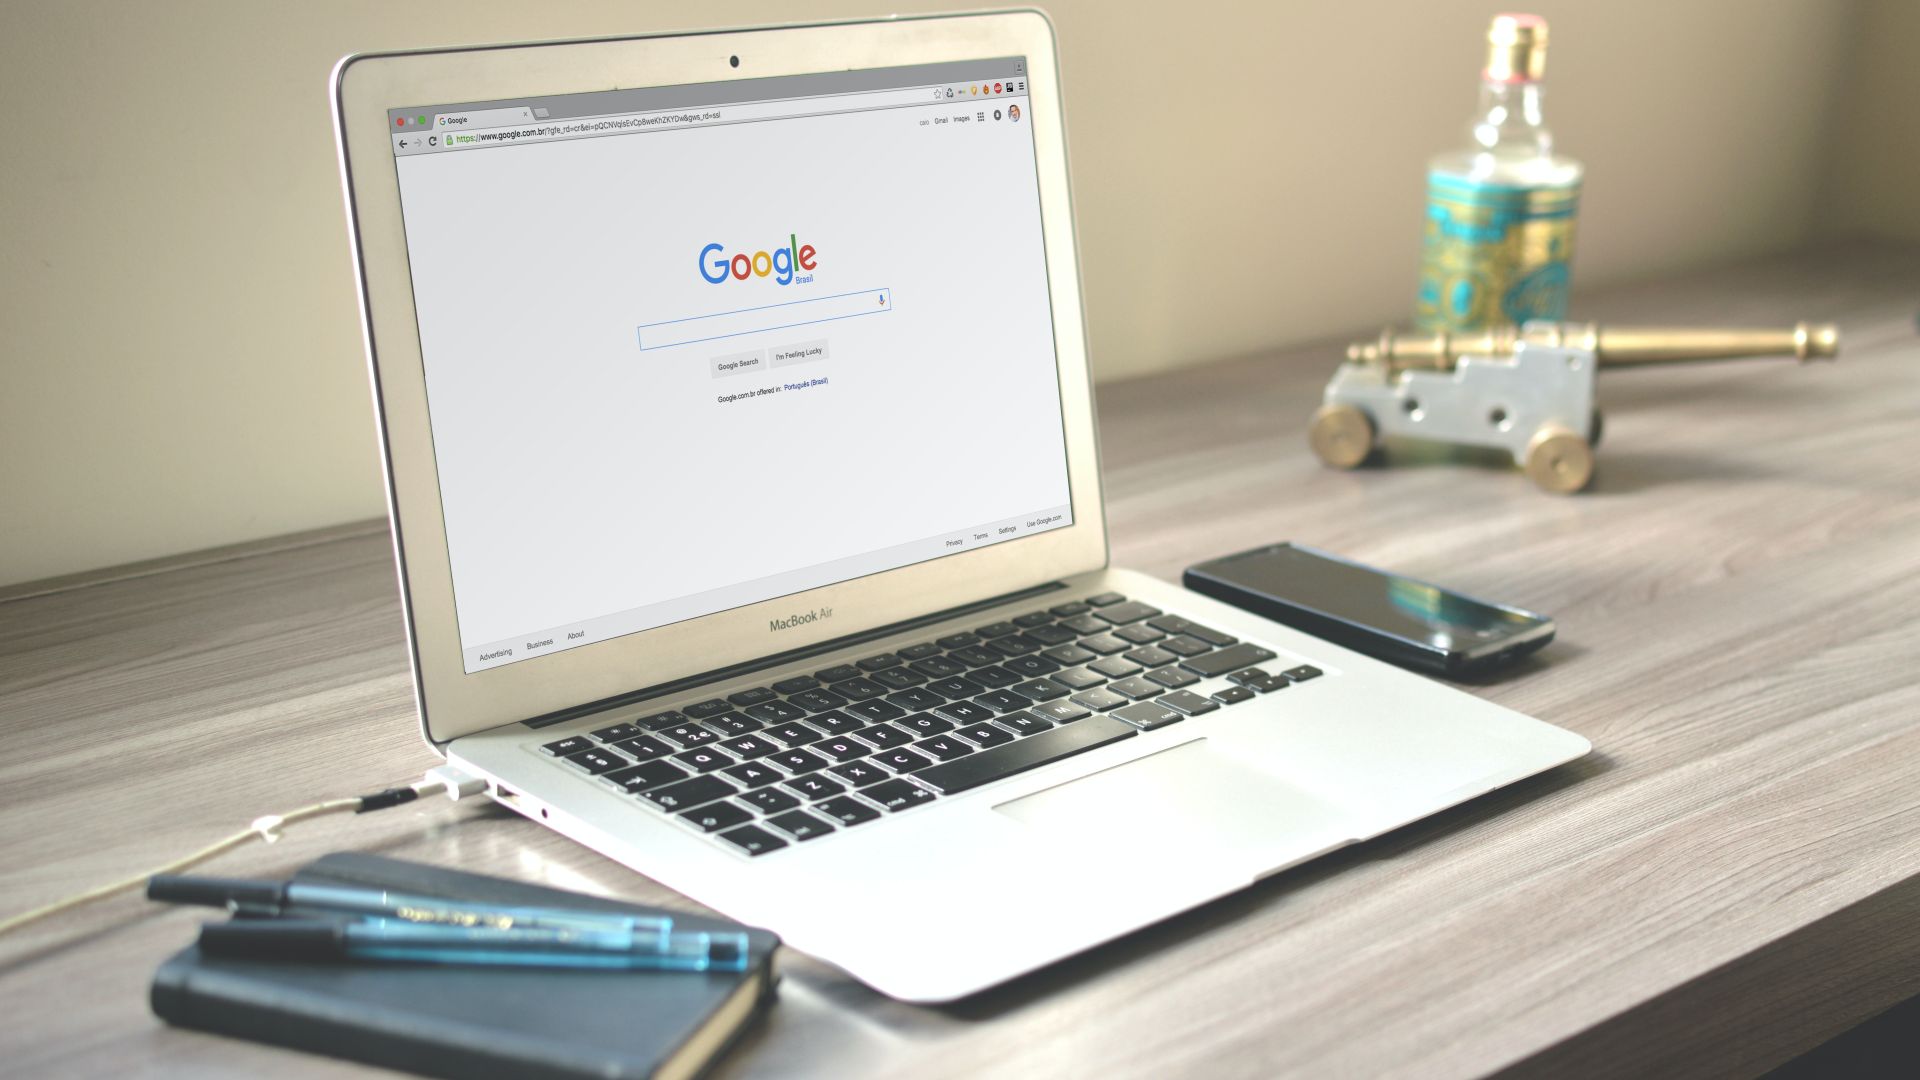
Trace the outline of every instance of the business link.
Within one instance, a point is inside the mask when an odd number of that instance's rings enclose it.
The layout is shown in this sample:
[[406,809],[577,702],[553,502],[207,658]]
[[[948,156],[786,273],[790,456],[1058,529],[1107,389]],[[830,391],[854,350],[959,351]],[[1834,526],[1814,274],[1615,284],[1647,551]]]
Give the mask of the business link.
[[750,391],[744,391],[716,396],[716,403],[725,404],[778,394],[787,391],[803,390],[828,385],[829,379],[825,377],[818,377],[807,380],[787,383],[776,386],[769,386]]
[[718,121],[722,114],[718,109],[710,111],[661,114],[638,117],[628,117],[476,132],[451,132],[445,136],[448,145],[471,145],[488,142],[508,142],[524,139],[539,139],[635,130],[653,127]]

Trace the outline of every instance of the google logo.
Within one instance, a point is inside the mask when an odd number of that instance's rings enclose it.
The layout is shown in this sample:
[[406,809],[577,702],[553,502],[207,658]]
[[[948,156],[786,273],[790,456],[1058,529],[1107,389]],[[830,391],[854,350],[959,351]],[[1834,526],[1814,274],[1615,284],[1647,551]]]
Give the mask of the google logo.
[[701,275],[708,283],[721,284],[729,277],[745,281],[749,276],[766,277],[772,274],[780,286],[793,283],[797,270],[810,271],[815,270],[817,252],[814,246],[797,244],[797,234],[790,234],[789,246],[770,253],[764,250],[749,254],[741,253],[726,257],[721,243],[710,243],[701,249],[698,260]]

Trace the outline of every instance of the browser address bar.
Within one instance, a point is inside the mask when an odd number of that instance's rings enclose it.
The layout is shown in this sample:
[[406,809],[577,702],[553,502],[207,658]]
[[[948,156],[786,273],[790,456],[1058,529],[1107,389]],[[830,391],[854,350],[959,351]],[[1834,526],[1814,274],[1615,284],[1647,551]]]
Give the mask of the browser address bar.
[[549,122],[469,131],[444,131],[440,133],[444,150],[523,142],[552,141],[691,126],[855,112],[912,105],[961,104],[956,100],[933,96],[937,88],[923,87],[820,98],[725,105],[706,109],[684,109],[555,120]]

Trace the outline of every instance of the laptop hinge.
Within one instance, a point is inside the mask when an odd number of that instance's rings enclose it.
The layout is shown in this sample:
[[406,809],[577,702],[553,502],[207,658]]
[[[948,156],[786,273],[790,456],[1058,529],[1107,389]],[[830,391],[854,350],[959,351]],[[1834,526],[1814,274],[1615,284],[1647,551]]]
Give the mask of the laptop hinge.
[[1003,605],[1065,588],[1064,582],[1051,582],[807,646],[712,670],[520,721],[523,725],[537,729],[646,700],[670,695],[707,684],[727,681],[745,675],[840,650],[974,612]]

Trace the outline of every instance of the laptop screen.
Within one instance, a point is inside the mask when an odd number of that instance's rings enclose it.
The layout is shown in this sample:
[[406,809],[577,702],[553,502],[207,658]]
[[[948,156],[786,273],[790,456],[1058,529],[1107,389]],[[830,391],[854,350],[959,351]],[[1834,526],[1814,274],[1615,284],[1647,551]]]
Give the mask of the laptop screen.
[[1024,60],[1006,59],[411,108],[389,112],[464,666],[472,672],[1071,525],[1067,463]]

